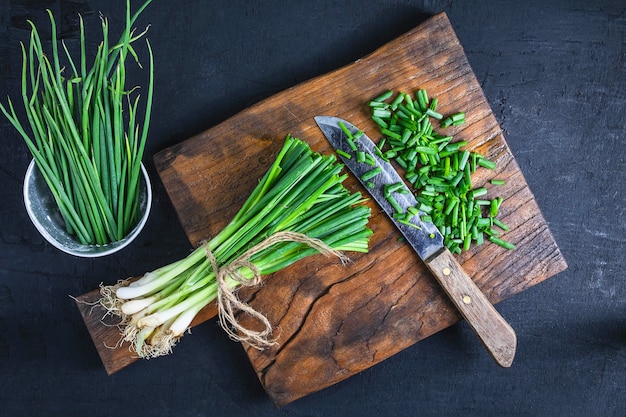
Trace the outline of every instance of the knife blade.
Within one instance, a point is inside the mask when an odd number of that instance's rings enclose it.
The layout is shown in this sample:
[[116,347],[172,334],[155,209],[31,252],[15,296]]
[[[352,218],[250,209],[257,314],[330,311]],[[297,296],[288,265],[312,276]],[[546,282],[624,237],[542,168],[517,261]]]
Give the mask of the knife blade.
[[[402,220],[396,217],[397,213],[408,213],[419,205],[415,198],[391,163],[380,157],[375,144],[364,133],[349,122],[333,116],[316,116],[314,119],[324,135],[334,148],[343,162],[364,186],[372,197],[392,221],[416,253],[420,257],[496,362],[503,367],[511,367],[515,354],[517,341],[515,332],[489,301],[476,285],[444,244],[443,236],[433,223],[420,220],[424,213],[419,212]],[[355,155],[361,151],[371,163],[360,162]],[[377,174],[367,179],[373,168]],[[389,199],[391,185],[396,190]]]

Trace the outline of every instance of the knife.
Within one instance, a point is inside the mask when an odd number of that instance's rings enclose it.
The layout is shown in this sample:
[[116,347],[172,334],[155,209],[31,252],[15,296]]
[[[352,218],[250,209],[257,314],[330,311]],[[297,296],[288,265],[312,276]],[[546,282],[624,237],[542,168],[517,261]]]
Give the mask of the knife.
[[[417,201],[393,166],[387,161],[379,156],[374,143],[361,131],[349,122],[333,116],[315,116],[315,121],[344,163],[363,185],[399,230],[407,241],[423,261],[494,359],[501,367],[510,367],[513,361],[516,349],[516,333],[488,300],[464,270],[444,244],[443,236],[433,223],[421,221],[422,212],[402,221],[393,216],[399,209],[403,214],[418,206]],[[358,162],[355,149],[366,154],[370,163]],[[393,200],[388,198],[386,188],[392,185],[403,190],[393,193]],[[364,180],[374,168],[380,172],[371,178]]]

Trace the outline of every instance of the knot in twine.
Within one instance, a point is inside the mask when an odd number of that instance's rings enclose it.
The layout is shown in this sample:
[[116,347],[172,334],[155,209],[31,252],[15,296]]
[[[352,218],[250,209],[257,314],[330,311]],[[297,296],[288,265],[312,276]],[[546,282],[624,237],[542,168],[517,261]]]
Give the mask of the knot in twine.
[[[204,244],[206,255],[210,262],[215,273],[218,286],[218,294],[217,298],[219,322],[221,326],[231,339],[240,342],[245,342],[260,351],[277,343],[270,337],[273,330],[270,322],[266,316],[239,299],[237,292],[239,286],[255,287],[262,284],[262,276],[258,269],[250,259],[256,254],[279,242],[296,242],[304,244],[316,250],[325,256],[333,255],[339,258],[343,263],[349,260],[347,256],[327,245],[319,239],[313,238],[301,233],[285,231],[281,231],[273,234],[263,241],[252,247],[235,259],[222,267],[218,267],[216,258],[206,243]],[[249,329],[240,324],[236,317],[236,310],[246,313],[260,322],[263,326],[263,330],[257,331]],[[254,277],[246,278],[240,270],[245,267],[252,271]],[[229,278],[239,285],[232,285],[227,282]]]

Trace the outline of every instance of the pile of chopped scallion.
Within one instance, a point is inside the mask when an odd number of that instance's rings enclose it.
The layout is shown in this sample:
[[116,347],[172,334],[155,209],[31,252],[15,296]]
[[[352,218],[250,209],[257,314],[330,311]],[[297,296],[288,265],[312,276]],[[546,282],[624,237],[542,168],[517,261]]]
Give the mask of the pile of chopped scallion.
[[[325,156],[313,152],[304,141],[288,136],[280,153],[232,221],[217,235],[183,259],[148,273],[135,282],[125,281],[117,285],[102,288],[102,305],[110,312],[121,317],[122,338],[130,343],[139,356],[147,358],[168,354],[201,309],[218,297],[217,275],[207,254],[207,248],[214,255],[218,269],[229,265],[245,251],[280,232],[295,232],[320,241],[335,251],[368,252],[368,239],[372,232],[367,226],[370,211],[360,193],[350,193],[342,184],[347,175],[339,173],[343,168],[333,155]],[[276,243],[247,259],[263,275],[278,271],[307,256],[317,253],[316,249],[300,242],[289,240]],[[252,269],[242,266],[238,271],[245,279],[252,278]],[[227,283],[234,288],[239,283],[231,279]]]
[[[393,160],[404,169],[406,181],[413,185],[419,205],[418,209],[425,214],[421,220],[433,222],[444,236],[444,243],[454,254],[469,249],[472,241],[481,246],[486,236],[489,241],[509,249],[514,249],[515,245],[500,238],[501,231],[508,231],[509,227],[497,218],[502,200],[501,196],[491,199],[484,198],[488,191],[485,187],[473,188],[471,176],[479,167],[495,170],[496,164],[479,154],[462,149],[467,143],[463,141],[453,142],[451,135],[443,135],[434,130],[431,119],[438,120],[441,128],[462,125],[465,121],[465,114],[461,112],[445,117],[437,111],[438,100],[434,98],[429,99],[426,91],[421,89],[416,92],[414,100],[409,94],[401,92],[394,97],[393,91],[389,90],[369,102],[373,120],[379,127],[383,137],[377,145],[378,156],[386,160]],[[493,179],[491,185],[505,185],[503,180]]]
[[9,98],[8,107],[0,105],[0,109],[24,139],[41,174],[51,190],[65,224],[66,231],[82,244],[101,245],[123,239],[136,224],[140,217],[139,186],[141,179],[141,163],[149,126],[153,92],[153,58],[150,44],[146,41],[150,59],[149,78],[142,125],[138,122],[140,117],[138,87],[130,89],[126,87],[126,61],[130,56],[137,61],[137,55],[132,44],[147,32],[135,33],[133,26],[139,15],[152,0],[148,0],[131,17],[129,0],[127,0],[125,28],[117,43],[109,43],[108,22],[103,17],[101,23],[103,40],[98,47],[92,66],[88,69],[84,24],[80,17],[80,60],[74,60],[64,41],[58,43],[56,23],[52,14],[48,9],[51,25],[51,54],[46,54],[36,27],[29,21],[32,28],[28,49],[22,44],[23,63],[22,70],[22,96],[25,112],[33,134],[26,133]]

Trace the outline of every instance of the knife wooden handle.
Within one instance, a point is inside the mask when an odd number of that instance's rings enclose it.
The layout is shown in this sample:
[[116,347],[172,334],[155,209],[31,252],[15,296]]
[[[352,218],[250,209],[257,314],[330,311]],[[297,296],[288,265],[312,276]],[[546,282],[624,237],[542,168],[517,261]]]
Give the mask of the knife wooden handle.
[[514,331],[465,272],[449,250],[445,249],[442,253],[428,260],[426,264],[462,315],[496,361],[501,367],[510,367],[513,361],[516,349],[516,335]]

